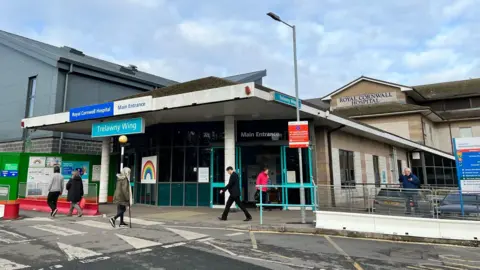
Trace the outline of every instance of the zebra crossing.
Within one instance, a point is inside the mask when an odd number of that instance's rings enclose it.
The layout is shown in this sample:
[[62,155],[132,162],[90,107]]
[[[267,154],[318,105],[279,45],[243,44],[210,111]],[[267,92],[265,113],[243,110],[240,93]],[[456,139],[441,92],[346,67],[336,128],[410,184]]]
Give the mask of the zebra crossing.
[[39,261],[43,264],[55,265],[63,261],[77,261],[81,263],[88,263],[111,259],[109,254],[116,253],[131,255],[152,251],[154,247],[172,248],[185,245],[189,241],[208,238],[208,235],[184,230],[169,228],[160,222],[134,218],[124,220],[133,224],[133,228],[123,227],[112,227],[106,218],[79,218],[75,219],[49,218],[38,217],[36,218],[27,218],[22,220],[5,223],[0,223],[0,269],[33,269],[31,265],[36,265]]

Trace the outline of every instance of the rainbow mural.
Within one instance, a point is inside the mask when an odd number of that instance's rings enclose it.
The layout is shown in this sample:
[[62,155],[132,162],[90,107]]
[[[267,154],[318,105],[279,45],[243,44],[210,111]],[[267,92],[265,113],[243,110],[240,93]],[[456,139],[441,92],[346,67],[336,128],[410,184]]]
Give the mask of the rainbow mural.
[[153,157],[143,157],[142,160],[141,181],[143,183],[155,183],[157,179],[156,178],[156,156],[151,156]]

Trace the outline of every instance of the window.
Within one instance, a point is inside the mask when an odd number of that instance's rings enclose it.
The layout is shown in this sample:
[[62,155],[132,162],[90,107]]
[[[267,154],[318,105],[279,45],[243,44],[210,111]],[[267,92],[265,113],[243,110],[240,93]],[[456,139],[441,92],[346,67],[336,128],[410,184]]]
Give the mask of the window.
[[157,169],[158,173],[158,182],[170,182],[171,162],[172,157],[171,156],[171,152],[172,148],[161,148],[159,149],[158,158],[158,165]]
[[373,156],[373,165],[374,169],[375,185],[376,187],[380,187],[381,182],[380,175],[379,164],[379,160],[378,156]]
[[354,153],[350,151],[343,150],[339,150],[340,163],[341,183],[342,187],[356,186],[355,185],[354,162]]
[[188,147],[186,148],[185,167],[186,170],[185,175],[185,182],[197,182],[198,176],[198,171],[197,173],[198,168],[197,159],[197,147]]
[[33,113],[35,100],[36,92],[36,77],[33,77],[29,78],[27,97],[26,112],[26,118],[33,117],[34,114]]
[[185,149],[183,148],[173,148],[172,155],[172,182],[184,182],[184,173]]
[[465,98],[463,99],[458,99],[450,100],[446,101],[445,106],[445,110],[452,110],[467,109],[471,107],[470,100],[471,99]]
[[[397,170],[398,170],[397,172],[399,177],[401,176],[404,168],[402,166],[402,162],[401,160],[397,160]],[[396,180],[395,178],[394,180]]]
[[463,127],[459,129],[460,137],[461,138],[466,138],[473,137],[472,130],[472,128],[470,127]]

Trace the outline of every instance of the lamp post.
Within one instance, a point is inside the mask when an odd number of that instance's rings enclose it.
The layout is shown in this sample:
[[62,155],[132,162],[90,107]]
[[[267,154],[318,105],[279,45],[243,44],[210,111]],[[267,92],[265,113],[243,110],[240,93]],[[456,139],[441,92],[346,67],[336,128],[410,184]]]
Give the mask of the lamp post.
[[[291,25],[283,21],[279,16],[272,12],[266,14],[274,20],[282,23],[286,25],[292,29],[293,33],[293,45],[294,67],[295,86],[296,106],[296,115],[297,121],[300,121],[300,113],[299,109],[300,103],[299,99],[298,82],[297,60],[296,39],[296,29],[295,25]],[[301,215],[301,222],[305,224],[305,194],[303,178],[303,172],[302,149],[298,148],[299,163],[300,185],[300,193]]]
[[[120,167],[120,171],[122,171],[124,167],[124,148],[128,140],[127,136],[123,135],[121,135],[118,139],[119,142],[121,147]],[[129,227],[132,228],[131,221],[131,210],[132,200],[133,202],[132,194],[133,190],[132,189],[130,180],[130,176],[127,177],[127,178],[130,191],[129,202],[128,211],[129,209],[129,217],[130,221],[129,223]]]

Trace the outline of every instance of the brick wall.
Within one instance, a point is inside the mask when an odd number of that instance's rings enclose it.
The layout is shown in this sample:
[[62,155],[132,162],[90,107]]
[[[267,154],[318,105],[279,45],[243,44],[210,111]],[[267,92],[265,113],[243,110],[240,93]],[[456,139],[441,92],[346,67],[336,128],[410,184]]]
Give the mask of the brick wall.
[[[102,142],[94,141],[78,140],[68,139],[64,139],[62,143],[62,153],[75,154],[85,154],[100,155],[101,153]],[[37,153],[59,153],[59,138],[43,138],[41,139],[33,139],[27,146],[25,150],[26,152]],[[16,142],[0,143],[0,152],[23,152],[23,141],[14,141]]]

